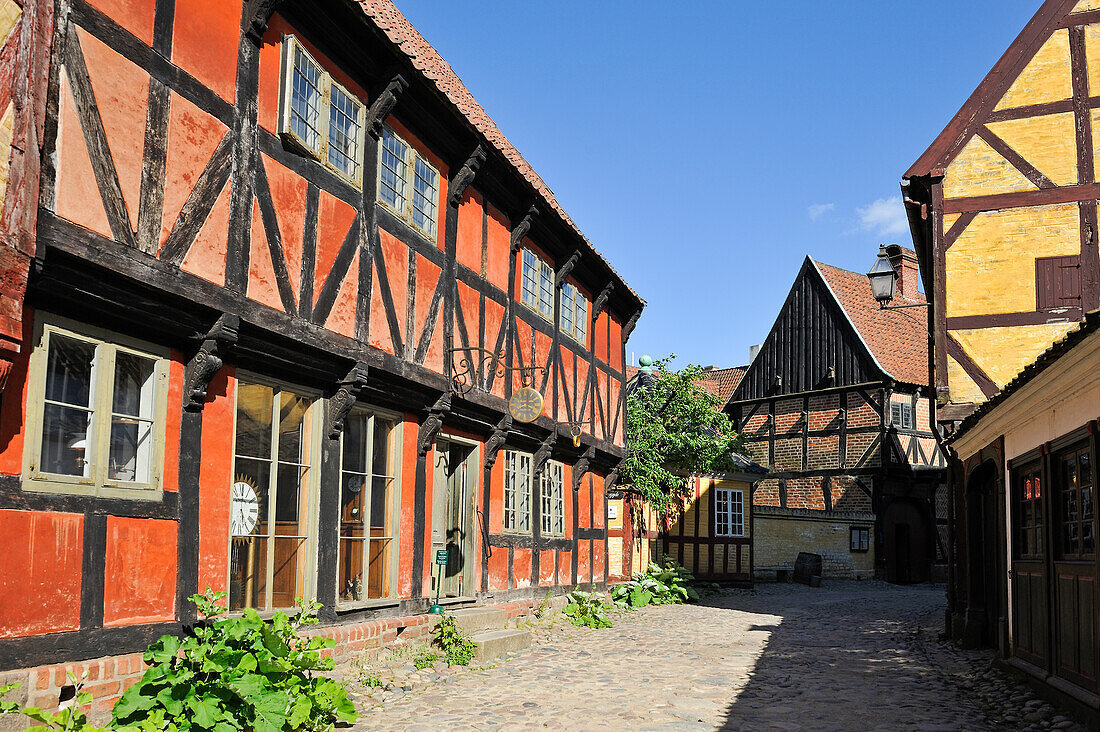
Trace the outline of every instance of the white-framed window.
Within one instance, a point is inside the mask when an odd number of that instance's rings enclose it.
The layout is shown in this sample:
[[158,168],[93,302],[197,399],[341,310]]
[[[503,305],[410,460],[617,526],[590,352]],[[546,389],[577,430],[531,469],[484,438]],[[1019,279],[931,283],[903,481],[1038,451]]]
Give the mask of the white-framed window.
[[564,536],[564,491],[563,466],[560,462],[548,461],[540,474],[541,520],[541,531],[542,535],[559,536]]
[[744,531],[743,491],[736,489],[715,487],[715,535],[723,537],[744,537]]
[[281,133],[339,175],[357,185],[361,183],[361,163],[364,140],[365,106],[346,89],[333,79],[312,56],[294,35],[286,35],[283,42],[283,89],[281,107]]
[[870,527],[850,527],[850,552],[865,552],[869,551],[870,537]]
[[913,411],[912,404],[899,402],[891,402],[891,423],[899,428],[908,429],[912,429],[914,425]]
[[167,351],[132,339],[41,313],[38,318],[35,346],[30,358],[27,404],[27,438],[24,449],[24,490],[115,497],[155,499],[161,495],[169,364]]
[[254,608],[260,611],[293,607],[297,598],[311,596],[314,572],[313,535],[316,523],[317,466],[320,448],[319,401],[287,387],[244,379],[237,382],[233,481],[230,490],[229,610]]
[[337,587],[338,603],[348,603],[393,597],[396,589],[393,579],[393,560],[396,555],[395,513],[396,509],[396,466],[393,454],[397,421],[394,416],[384,416],[356,406],[347,416],[341,438],[341,503]]
[[532,490],[532,458],[530,454],[507,449],[505,453],[505,471],[503,517],[503,528],[505,532],[531,533],[530,513],[530,505]]
[[378,200],[430,239],[435,239],[437,228],[439,184],[439,174],[435,167],[392,129],[386,126],[379,142],[379,157]]
[[524,248],[522,254],[522,283],[521,302],[537,312],[552,323],[554,307],[554,272],[551,266],[537,255],[534,251]]
[[561,307],[559,323],[561,331],[573,338],[583,345],[586,341],[588,314],[588,301],[577,287],[568,282],[563,285],[561,293]]

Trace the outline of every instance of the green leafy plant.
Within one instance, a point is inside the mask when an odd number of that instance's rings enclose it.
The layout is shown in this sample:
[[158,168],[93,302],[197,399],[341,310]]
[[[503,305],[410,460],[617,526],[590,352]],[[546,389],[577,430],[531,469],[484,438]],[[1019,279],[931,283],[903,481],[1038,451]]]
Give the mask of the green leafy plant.
[[578,586],[567,597],[567,603],[563,609],[564,613],[573,625],[594,628],[602,628],[611,627],[612,623],[607,614],[609,605],[601,593],[581,591]]
[[321,657],[320,650],[334,646],[332,638],[299,636],[301,628],[316,624],[318,603],[299,600],[299,610],[292,618],[278,611],[270,621],[262,620],[254,609],[246,609],[242,616],[226,617],[220,602],[226,594],[209,590],[204,594],[190,597],[207,621],[195,627],[193,636],[181,638],[167,634],[149,646],[143,658],[149,666],[139,682],[125,692],[114,707],[112,726],[152,729],[278,732],[285,730],[331,729],[336,722],[354,722],[358,716],[343,684],[315,673],[333,669],[333,660]]
[[416,654],[413,658],[413,664],[417,670],[423,670],[434,665],[439,658],[438,654],[429,649],[423,649]]
[[384,684],[379,673],[375,672],[365,672],[360,675],[359,681],[365,688],[379,688],[384,686]]
[[704,390],[700,384],[703,370],[693,364],[680,371],[669,370],[668,365],[675,356],[654,361],[652,374],[640,376],[642,383],[631,391],[627,404],[626,439],[628,450],[620,472],[620,481],[640,493],[643,499],[659,513],[666,514],[685,499],[690,475],[723,472],[738,469],[734,456],[742,452],[741,438],[735,431],[718,398]]
[[21,685],[17,682],[0,686],[0,715],[15,713],[22,714],[38,723],[43,728],[56,730],[90,732],[100,729],[88,725],[86,715],[82,708],[92,703],[92,694],[82,690],[83,679],[77,680],[70,672],[69,679],[77,690],[70,706],[56,711],[50,711],[32,706],[22,707],[15,701],[4,701],[3,697]]
[[698,592],[689,584],[694,581],[692,574],[670,557],[666,557],[663,565],[652,562],[645,572],[637,575],[631,581],[617,585],[610,595],[616,606],[626,608],[636,608],[651,604],[659,605],[685,602],[699,599]]
[[449,665],[468,666],[477,654],[477,645],[459,625],[454,617],[449,615],[441,615],[433,632],[435,644],[443,651],[446,660]]

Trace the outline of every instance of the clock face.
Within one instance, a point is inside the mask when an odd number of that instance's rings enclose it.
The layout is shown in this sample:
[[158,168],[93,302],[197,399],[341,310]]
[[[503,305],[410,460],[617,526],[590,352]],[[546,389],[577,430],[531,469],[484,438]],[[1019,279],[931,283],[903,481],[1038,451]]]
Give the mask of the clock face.
[[252,533],[258,521],[259,503],[254,487],[247,481],[239,480],[232,485],[231,492],[231,533],[235,536],[246,536]]
[[543,397],[538,391],[531,387],[523,387],[513,393],[509,401],[509,412],[514,419],[523,423],[529,423],[534,421],[541,415],[543,406]]

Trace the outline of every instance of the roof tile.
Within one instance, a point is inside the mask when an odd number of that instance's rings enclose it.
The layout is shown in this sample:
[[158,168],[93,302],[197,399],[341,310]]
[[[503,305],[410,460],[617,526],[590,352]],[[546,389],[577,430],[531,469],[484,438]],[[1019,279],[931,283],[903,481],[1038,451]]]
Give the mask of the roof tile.
[[[922,308],[900,309],[882,309],[873,296],[867,276],[815,261],[816,266],[860,335],[882,368],[897,381],[924,386],[929,385],[929,360],[927,311]],[[926,303],[924,295],[918,293],[917,298],[900,304]]]

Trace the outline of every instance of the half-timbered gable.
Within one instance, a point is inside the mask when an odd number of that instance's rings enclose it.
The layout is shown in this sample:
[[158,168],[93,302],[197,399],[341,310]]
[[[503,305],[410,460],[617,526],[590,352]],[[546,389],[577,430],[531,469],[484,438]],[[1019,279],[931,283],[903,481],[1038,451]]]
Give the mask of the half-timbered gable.
[[[891,580],[908,581],[927,576],[931,564],[942,555],[939,532],[931,499],[944,463],[929,422],[924,319],[908,310],[882,310],[873,298],[866,276],[806,259],[772,328],[726,405],[752,458],[770,470],[753,491],[755,566],[761,570],[790,569],[799,550],[823,554],[827,573],[837,576],[858,576],[878,570]],[[916,286],[916,271],[912,253],[895,246],[889,250],[902,284],[902,298],[917,303],[924,301]],[[859,538],[874,527],[874,536],[867,547]],[[899,554],[911,557],[920,555],[912,564],[896,561]],[[898,495],[916,495],[916,499],[894,500]]]
[[1100,304],[1100,259],[1096,250],[1097,232],[1097,95],[1100,85],[1100,16],[1093,2],[1073,0],[1047,0],[941,134],[905,174],[902,186],[927,292],[934,293],[931,324],[935,340],[934,363],[940,421],[956,422],[1007,384],[1025,366]]
[[[608,578],[605,490],[614,484],[623,448],[623,350],[644,303],[602,258],[449,67],[388,0],[345,2],[150,0],[33,0],[22,7],[36,22],[21,25],[18,10],[0,5],[0,32],[17,33],[16,48],[0,45],[0,69],[37,87],[32,95],[13,87],[13,151],[5,197],[0,312],[0,351],[10,372],[0,412],[0,527],[35,548],[0,570],[0,670],[126,652],[195,618],[189,595],[205,587],[227,591],[230,610],[286,608],[298,596],[317,596],[331,625],[423,612],[434,589],[456,604],[517,599]],[[63,587],[64,603],[47,602],[45,588]]]

